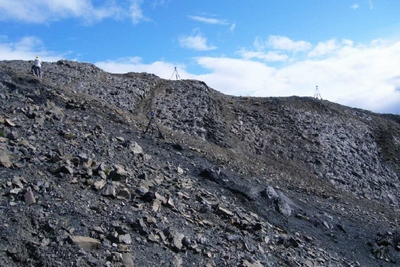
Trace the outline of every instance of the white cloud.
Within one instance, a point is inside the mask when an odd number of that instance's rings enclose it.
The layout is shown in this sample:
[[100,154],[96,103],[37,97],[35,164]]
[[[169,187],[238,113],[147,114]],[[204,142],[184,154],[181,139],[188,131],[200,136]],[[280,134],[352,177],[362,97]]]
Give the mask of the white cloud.
[[146,64],[142,63],[142,59],[139,57],[132,57],[130,58],[126,58],[120,59],[116,61],[112,61],[96,62],[95,65],[104,70],[108,72],[115,73],[141,72],[145,72],[154,74],[162,78],[166,79],[170,79],[172,74],[174,73],[174,68],[177,67],[178,72],[181,77],[187,79],[196,77],[186,72],[184,65],[180,64],[174,64],[162,61],[157,61],[150,64]]
[[267,46],[266,45],[265,41],[260,38],[261,37],[256,37],[255,41],[253,42],[253,46],[258,50],[260,51],[266,49]]
[[235,23],[231,24],[231,25],[229,29],[230,32],[233,32],[235,30],[236,26],[236,24]]
[[270,47],[270,48],[278,50],[283,50],[295,52],[301,51],[305,51],[309,50],[312,46],[309,42],[301,41],[293,41],[287,37],[285,36],[272,36],[274,35],[270,36],[266,42],[261,41],[258,37],[256,40],[254,44],[260,48]]
[[372,0],[368,0],[370,9],[372,10],[373,8],[373,1]]
[[189,36],[183,36],[179,37],[179,42],[180,46],[186,48],[195,50],[200,51],[207,51],[216,49],[217,47],[210,45],[207,44],[207,38],[202,35],[202,34],[197,31],[199,30],[195,30],[193,35]]
[[168,4],[170,0],[154,0],[153,5],[152,3],[153,8],[156,8],[160,6],[164,6],[168,5]]
[[228,23],[227,21],[213,18],[203,17],[199,16],[195,16],[189,15],[188,17],[193,20],[206,23],[209,24],[215,24],[224,25],[228,25]]
[[282,68],[275,68],[263,63],[258,63],[251,60],[256,54],[243,59],[201,57],[197,59],[198,64],[209,71],[209,74],[199,75],[198,79],[205,81],[208,85],[226,94],[233,95],[265,96],[289,96],[293,95],[306,96],[313,96],[317,84],[323,98],[333,102],[337,102],[349,106],[361,108],[378,112],[395,112],[400,113],[400,90],[400,79],[397,65],[400,60],[400,42],[390,44],[381,40],[373,41],[367,45],[360,45],[354,46],[352,41],[346,40],[334,45],[329,41],[325,42],[327,49],[320,49],[326,53],[324,59],[312,57],[301,60],[292,60]]
[[67,18],[80,18],[86,23],[93,23],[106,18],[110,18],[117,19],[128,16],[131,16],[134,22],[144,18],[144,16],[140,14],[140,0],[131,0],[132,5],[129,14],[124,7],[120,6],[114,1],[109,1],[101,5],[94,5],[92,0],[52,0],[30,1],[20,0],[4,1],[4,0],[0,2],[0,20],[11,20],[35,23],[46,23],[49,21],[56,21]]
[[308,55],[311,57],[322,56],[333,53],[333,52],[339,48],[339,47],[335,39],[332,39],[325,42],[321,42],[317,44],[317,45]]
[[240,50],[236,53],[238,54],[243,58],[247,60],[252,59],[260,59],[266,62],[281,62],[286,61],[289,57],[285,54],[284,54],[274,51],[263,52],[259,51],[249,51],[245,49]]
[[144,21],[149,21],[149,19],[143,15],[143,13],[140,5],[144,1],[142,0],[131,0],[131,4],[129,10],[130,16],[133,24],[137,24]]
[[[246,60],[227,58],[199,57],[197,59],[197,63],[204,68],[211,71],[211,73],[197,76],[197,79],[204,81],[211,87],[226,94],[239,96],[240,95],[254,95],[262,88],[271,88],[271,92],[275,88],[274,81],[269,78],[274,76],[276,70],[262,63]],[[272,86],[268,86],[269,83]]]
[[0,41],[0,60],[33,60],[37,55],[41,57],[42,60],[47,61],[56,61],[60,59],[66,55],[58,55],[54,53],[47,51],[42,42],[39,38],[32,36],[25,37],[16,42],[11,42],[4,36]]
[[[373,1],[371,0],[365,0],[368,1],[370,11],[371,10],[373,9]],[[360,5],[357,3],[356,3],[352,5],[351,6],[352,9],[356,9],[360,8]]]

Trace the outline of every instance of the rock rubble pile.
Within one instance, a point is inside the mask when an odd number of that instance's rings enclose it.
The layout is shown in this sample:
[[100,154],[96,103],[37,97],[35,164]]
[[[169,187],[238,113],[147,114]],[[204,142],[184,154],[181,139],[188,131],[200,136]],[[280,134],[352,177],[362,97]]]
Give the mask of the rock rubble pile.
[[[39,80],[29,73],[31,61],[1,61],[0,67],[0,261],[3,266],[208,266],[240,266],[249,267],[272,266],[396,266],[400,265],[399,190],[399,159],[400,121],[398,116],[377,114],[310,98],[248,98],[223,95],[199,81],[189,80],[168,81],[146,73],[110,74],[90,64],[63,60],[43,65],[43,79]],[[150,120],[150,112],[154,112],[154,120]]]

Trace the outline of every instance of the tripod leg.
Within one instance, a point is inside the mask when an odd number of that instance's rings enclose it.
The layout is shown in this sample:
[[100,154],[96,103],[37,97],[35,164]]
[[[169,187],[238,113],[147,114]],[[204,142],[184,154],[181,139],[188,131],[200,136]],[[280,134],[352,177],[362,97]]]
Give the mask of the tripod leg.
[[158,126],[157,124],[157,128],[160,140],[161,139],[165,139],[163,135]]
[[151,118],[144,133],[148,133],[147,132],[151,124],[152,120],[152,118]]

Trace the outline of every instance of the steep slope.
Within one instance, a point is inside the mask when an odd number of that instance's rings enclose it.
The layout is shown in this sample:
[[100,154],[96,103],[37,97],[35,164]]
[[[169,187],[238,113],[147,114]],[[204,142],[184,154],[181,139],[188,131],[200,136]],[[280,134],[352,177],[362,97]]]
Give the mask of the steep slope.
[[[30,61],[2,61],[0,65],[0,201],[0,261],[6,266],[322,266],[395,266],[400,264],[399,200],[399,116],[381,115],[310,98],[242,98],[223,95],[199,81],[188,80],[170,81],[146,73],[109,74],[90,64],[67,61],[44,63],[44,77],[41,82],[30,75]],[[150,111],[155,113],[155,121],[149,121]]]

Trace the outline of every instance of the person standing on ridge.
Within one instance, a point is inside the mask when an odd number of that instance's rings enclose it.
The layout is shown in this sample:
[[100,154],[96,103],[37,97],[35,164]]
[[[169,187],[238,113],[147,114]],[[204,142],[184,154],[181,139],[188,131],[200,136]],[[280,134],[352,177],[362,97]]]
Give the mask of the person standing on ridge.
[[35,60],[34,61],[34,74],[40,79],[42,77],[41,66],[42,63],[40,59],[39,60],[39,56],[36,56]]

